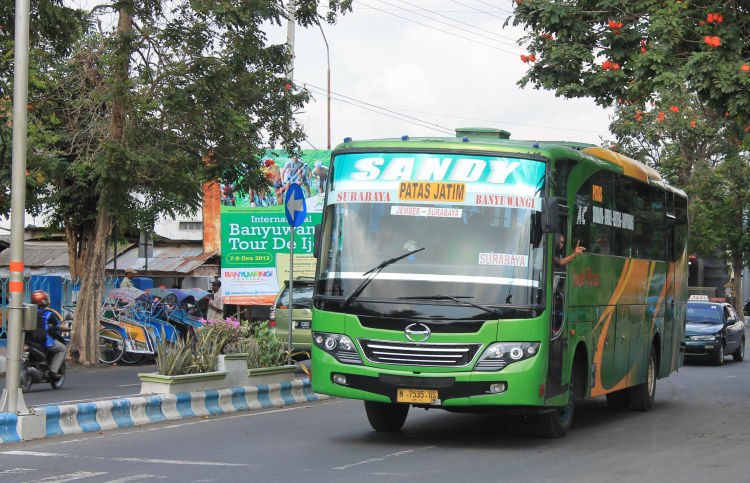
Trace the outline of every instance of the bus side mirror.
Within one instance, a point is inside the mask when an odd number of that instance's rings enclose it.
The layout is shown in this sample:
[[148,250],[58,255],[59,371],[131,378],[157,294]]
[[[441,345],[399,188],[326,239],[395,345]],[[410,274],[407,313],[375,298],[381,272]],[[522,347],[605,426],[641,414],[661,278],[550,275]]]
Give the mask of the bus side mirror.
[[542,229],[544,233],[561,233],[561,225],[560,202],[561,198],[557,197],[545,198],[543,209],[544,209],[542,219]]
[[314,227],[314,239],[313,254],[316,259],[320,257],[320,252],[321,224],[316,224]]

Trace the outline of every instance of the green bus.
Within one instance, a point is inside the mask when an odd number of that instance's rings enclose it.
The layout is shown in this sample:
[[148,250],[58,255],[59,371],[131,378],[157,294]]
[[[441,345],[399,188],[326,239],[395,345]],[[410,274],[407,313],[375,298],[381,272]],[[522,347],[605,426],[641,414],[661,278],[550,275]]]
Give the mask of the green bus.
[[572,425],[575,399],[605,396],[612,409],[646,411],[653,405],[657,380],[682,366],[687,295],[687,196],[664,182],[654,169],[609,150],[584,144],[509,140],[505,130],[463,129],[455,137],[346,141],[333,152],[322,223],[316,230],[317,269],[313,311],[312,382],[314,392],[363,401],[370,425],[377,431],[400,431],[410,407],[468,412],[494,410],[523,415],[531,430],[545,437],[563,437]]

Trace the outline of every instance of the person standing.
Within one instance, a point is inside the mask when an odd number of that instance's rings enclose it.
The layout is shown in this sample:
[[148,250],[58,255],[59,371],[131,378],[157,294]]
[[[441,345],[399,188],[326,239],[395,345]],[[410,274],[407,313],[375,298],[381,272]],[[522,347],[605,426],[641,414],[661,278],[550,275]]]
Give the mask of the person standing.
[[135,270],[132,268],[127,268],[125,271],[125,276],[120,283],[120,288],[133,288],[134,286],[132,279],[133,278],[135,274]]
[[207,320],[223,320],[223,291],[221,287],[221,281],[217,279],[213,281],[211,285],[213,294],[213,299],[208,302]]

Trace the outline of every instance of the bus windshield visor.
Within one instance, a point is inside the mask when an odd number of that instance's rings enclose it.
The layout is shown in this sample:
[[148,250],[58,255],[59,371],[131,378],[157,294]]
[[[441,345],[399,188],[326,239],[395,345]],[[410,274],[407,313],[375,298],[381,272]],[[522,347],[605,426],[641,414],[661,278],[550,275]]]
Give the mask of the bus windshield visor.
[[[519,158],[450,154],[406,153],[340,154],[334,159],[333,178],[327,198],[319,281],[321,295],[350,297],[366,277],[374,278],[356,297],[372,299],[390,299],[439,295],[470,296],[473,302],[491,305],[528,305],[540,302],[543,250],[532,242],[534,233],[540,226],[545,167],[543,162]],[[376,274],[366,273],[386,261],[417,249],[424,249],[386,266]]]

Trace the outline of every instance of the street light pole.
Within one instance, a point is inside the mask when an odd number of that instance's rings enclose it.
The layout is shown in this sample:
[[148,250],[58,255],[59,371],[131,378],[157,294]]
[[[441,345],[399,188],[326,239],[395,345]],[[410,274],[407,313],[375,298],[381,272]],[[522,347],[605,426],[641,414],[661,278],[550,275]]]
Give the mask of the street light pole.
[[330,58],[330,53],[328,41],[321,26],[319,22],[318,25],[324,40],[326,48],[327,64],[327,149],[330,150],[331,148],[331,81]]
[[24,292],[24,237],[26,182],[27,119],[30,5],[29,0],[16,0],[15,9],[14,86],[12,141],[11,205],[10,271],[9,277],[10,309],[8,331],[8,353],[5,389],[0,400],[0,412],[27,414],[28,410],[25,404],[20,386],[21,357],[23,340],[22,321],[22,311]]

